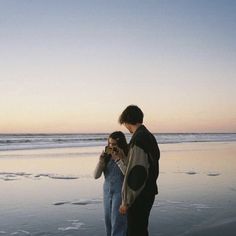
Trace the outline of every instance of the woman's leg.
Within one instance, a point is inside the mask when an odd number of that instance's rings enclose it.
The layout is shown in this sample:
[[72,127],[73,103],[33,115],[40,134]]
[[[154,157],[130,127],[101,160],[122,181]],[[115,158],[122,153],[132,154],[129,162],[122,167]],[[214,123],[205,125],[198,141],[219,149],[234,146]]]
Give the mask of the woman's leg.
[[106,230],[106,234],[107,236],[111,236],[111,231],[112,227],[111,222],[111,206],[112,208],[111,203],[111,195],[107,192],[104,191],[104,199],[103,197],[104,205],[105,221]]
[[126,235],[127,227],[127,216],[121,215],[119,212],[119,208],[121,204],[121,193],[114,193],[112,197],[112,211],[111,216],[112,232],[111,236],[124,236]]

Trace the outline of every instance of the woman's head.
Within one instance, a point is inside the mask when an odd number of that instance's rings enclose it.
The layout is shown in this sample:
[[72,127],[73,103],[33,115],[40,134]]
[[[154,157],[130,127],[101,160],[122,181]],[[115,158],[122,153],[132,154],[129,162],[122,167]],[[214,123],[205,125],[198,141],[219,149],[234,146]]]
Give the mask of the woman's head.
[[126,156],[128,153],[128,146],[124,133],[120,131],[116,131],[114,132],[109,135],[108,142],[108,146],[112,147],[117,146],[123,150]]

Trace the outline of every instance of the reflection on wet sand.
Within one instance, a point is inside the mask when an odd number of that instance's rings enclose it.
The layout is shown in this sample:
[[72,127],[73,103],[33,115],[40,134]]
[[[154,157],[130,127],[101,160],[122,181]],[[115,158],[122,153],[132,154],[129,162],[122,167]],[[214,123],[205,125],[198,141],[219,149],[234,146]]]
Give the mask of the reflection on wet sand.
[[[93,180],[93,171],[97,162],[101,147],[73,148],[43,150],[15,151],[0,154],[0,180],[1,196],[0,235],[65,235],[65,231],[68,235],[81,235],[86,236],[95,235],[100,236],[104,235],[104,222],[102,188],[103,179]],[[206,143],[170,144],[160,145],[161,152],[160,175],[158,180],[159,194],[156,198],[150,219],[150,234],[169,236],[176,235],[205,235],[210,236],[218,230],[225,233],[221,235],[231,235],[227,232],[235,228],[236,208],[236,175],[235,171],[236,161],[236,147],[235,143]]]

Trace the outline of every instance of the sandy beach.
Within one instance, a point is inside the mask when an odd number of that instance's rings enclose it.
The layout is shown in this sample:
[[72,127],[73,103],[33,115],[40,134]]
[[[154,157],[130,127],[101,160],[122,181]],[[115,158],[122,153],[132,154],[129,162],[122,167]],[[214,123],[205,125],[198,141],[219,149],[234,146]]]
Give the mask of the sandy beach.
[[[74,147],[72,148],[63,148],[5,151],[0,151],[0,184],[1,194],[0,207],[1,211],[0,218],[0,235],[62,235],[101,236],[105,235],[102,192],[103,177],[97,180],[93,180],[93,171],[102,147]],[[236,230],[236,142],[200,142],[194,143],[164,144],[160,145],[161,152],[159,184],[159,194],[156,198],[150,217],[150,235],[159,236],[173,236],[190,235],[197,236],[212,235],[233,236]]]

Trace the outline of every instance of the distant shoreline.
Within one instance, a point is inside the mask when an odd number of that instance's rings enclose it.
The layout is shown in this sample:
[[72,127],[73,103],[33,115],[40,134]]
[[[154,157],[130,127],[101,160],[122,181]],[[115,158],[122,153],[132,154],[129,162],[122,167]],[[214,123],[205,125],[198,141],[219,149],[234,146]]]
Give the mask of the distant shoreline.
[[[10,135],[21,136],[25,135],[23,136],[46,135],[44,136],[51,135],[108,135],[111,133],[107,132],[97,132],[91,133],[87,132],[85,133],[81,132],[69,133],[71,132],[65,133],[55,133],[57,132],[49,133],[22,133],[18,132],[20,133],[0,133],[0,136],[6,136]],[[220,134],[236,134],[236,132],[159,132],[153,132],[153,134],[158,135],[175,135],[188,134],[186,135],[195,134]],[[125,135],[129,135],[130,134],[125,132]]]
[[[14,134],[0,135],[0,151],[21,150],[43,149],[60,148],[85,147],[91,147],[104,146],[106,145],[109,134],[100,133],[96,134]],[[236,133],[171,133],[159,133],[154,135],[156,139],[159,144],[166,144],[189,143],[217,142],[229,142],[236,141]],[[129,142],[132,136],[131,134],[126,134],[127,141]]]

